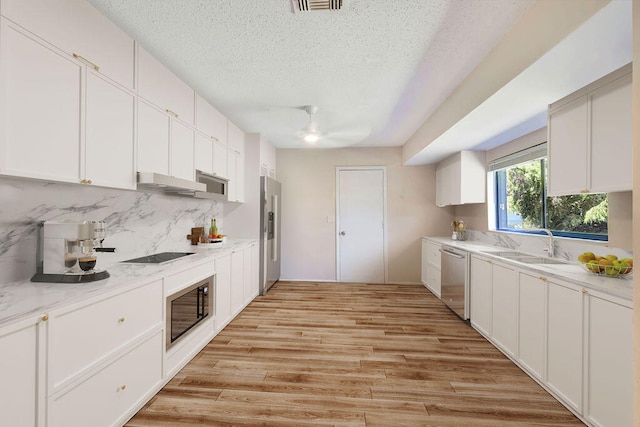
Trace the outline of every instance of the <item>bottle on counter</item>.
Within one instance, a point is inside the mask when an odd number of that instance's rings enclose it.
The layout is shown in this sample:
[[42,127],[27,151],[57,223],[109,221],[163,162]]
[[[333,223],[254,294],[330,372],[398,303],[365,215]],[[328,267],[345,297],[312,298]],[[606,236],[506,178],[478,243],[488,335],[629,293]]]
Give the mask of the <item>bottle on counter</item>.
[[212,238],[212,239],[217,237],[218,233],[218,231],[216,223],[216,218],[212,219],[211,224],[209,231],[209,237]]

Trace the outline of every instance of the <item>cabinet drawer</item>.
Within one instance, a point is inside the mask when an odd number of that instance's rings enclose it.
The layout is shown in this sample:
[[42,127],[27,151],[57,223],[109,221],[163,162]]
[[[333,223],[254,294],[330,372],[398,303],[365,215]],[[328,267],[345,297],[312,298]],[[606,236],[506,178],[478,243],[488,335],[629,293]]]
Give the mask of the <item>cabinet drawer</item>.
[[110,426],[119,422],[141,403],[141,399],[145,398],[162,379],[162,332],[157,333],[106,367],[72,389],[54,398],[49,401],[49,426]]
[[208,261],[207,262],[196,266],[191,266],[187,269],[164,278],[165,295],[170,295],[211,276],[215,274],[215,266],[214,262]]
[[69,378],[94,364],[118,348],[162,322],[162,286],[159,280],[126,292],[68,312],[52,316],[49,327],[49,388],[55,388]]
[[441,267],[441,255],[440,251],[441,245],[435,244],[429,242],[427,245],[427,261],[439,268]]

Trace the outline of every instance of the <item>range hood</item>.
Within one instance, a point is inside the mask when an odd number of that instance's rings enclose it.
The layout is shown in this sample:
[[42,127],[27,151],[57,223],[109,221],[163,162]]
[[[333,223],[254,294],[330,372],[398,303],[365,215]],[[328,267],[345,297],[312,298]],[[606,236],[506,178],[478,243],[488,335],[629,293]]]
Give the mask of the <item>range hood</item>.
[[205,199],[209,199],[225,201],[228,199],[228,180],[196,169],[196,181],[187,180],[153,172],[138,172],[137,177],[138,187],[157,190],[170,194]]
[[206,191],[206,185],[202,183],[197,182],[174,177],[153,172],[137,172],[137,181],[138,187],[160,190],[166,192],[181,192]]

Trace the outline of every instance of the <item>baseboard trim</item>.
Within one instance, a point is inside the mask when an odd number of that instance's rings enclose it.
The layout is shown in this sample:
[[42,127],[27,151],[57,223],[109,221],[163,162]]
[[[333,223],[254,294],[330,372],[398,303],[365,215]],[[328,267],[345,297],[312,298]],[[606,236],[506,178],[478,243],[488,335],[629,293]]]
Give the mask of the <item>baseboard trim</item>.
[[[301,283],[311,283],[315,282],[320,283],[340,283],[336,280],[328,280],[322,279],[324,280],[304,279],[292,279],[282,278],[278,281],[288,282]],[[401,285],[422,285],[423,283],[418,281],[414,282],[408,281],[391,281],[386,283],[375,283],[378,284]],[[361,283],[359,282],[353,282],[356,283]],[[343,283],[348,283],[347,281]]]

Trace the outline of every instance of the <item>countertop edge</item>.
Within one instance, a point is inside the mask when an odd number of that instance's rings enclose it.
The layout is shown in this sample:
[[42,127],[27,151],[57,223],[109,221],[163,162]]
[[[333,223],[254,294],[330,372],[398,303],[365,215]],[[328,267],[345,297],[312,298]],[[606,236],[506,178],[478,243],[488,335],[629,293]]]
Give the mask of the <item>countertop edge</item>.
[[[434,243],[455,247],[473,254],[492,259],[515,267],[522,271],[530,271],[544,274],[548,276],[596,291],[609,297],[612,301],[630,308],[632,307],[633,280],[629,279],[600,277],[583,270],[579,263],[569,260],[563,260],[578,268],[574,272],[561,271],[553,265],[533,264],[526,264],[513,260],[490,254],[483,251],[514,250],[512,248],[497,246],[478,241],[454,241],[450,237],[424,236],[421,238]],[[536,254],[530,254],[534,256],[541,256]]]
[[[81,284],[37,283],[27,280],[0,285],[0,328],[5,328],[25,322],[29,324],[37,322],[39,318],[52,311],[64,309],[94,299],[107,298],[112,294],[117,294],[155,280],[160,280],[166,277],[194,266],[229,255],[235,251],[245,249],[259,243],[258,239],[231,239],[222,248],[199,248],[195,246],[191,246],[187,249],[197,253],[190,259],[185,259],[159,266],[154,265],[118,263],[108,268],[108,271],[119,272],[120,274],[112,273],[112,277],[100,281]],[[14,313],[4,314],[1,309],[3,304],[12,304],[9,300],[21,297],[30,298],[29,291],[40,298],[48,299],[42,296],[49,289],[53,295],[59,293],[58,297],[51,296],[44,304],[36,304],[23,310],[19,310]],[[135,275],[127,274],[126,270],[135,271]],[[24,304],[24,299],[18,302]]]

